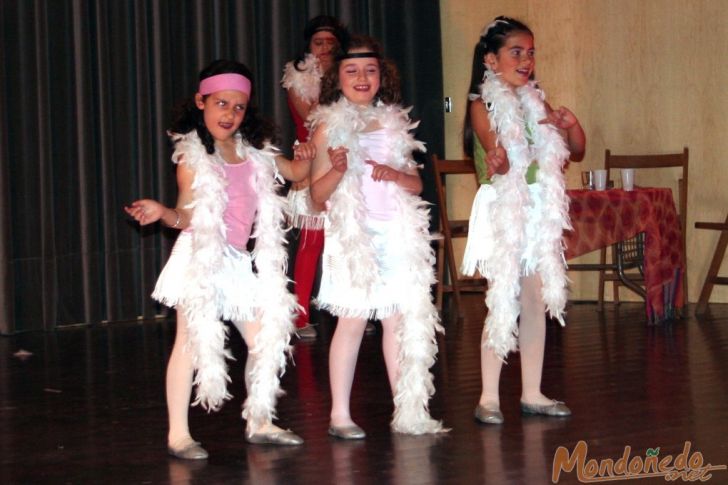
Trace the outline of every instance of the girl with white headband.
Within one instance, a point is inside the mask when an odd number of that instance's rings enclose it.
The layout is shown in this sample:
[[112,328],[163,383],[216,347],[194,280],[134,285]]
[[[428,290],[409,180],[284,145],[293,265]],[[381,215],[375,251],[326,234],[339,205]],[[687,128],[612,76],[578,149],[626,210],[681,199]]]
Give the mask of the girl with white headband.
[[[227,330],[222,320],[231,320],[245,341],[249,351],[244,372],[247,393],[242,416],[247,420],[246,439],[252,443],[295,445],[302,443],[300,436],[273,425],[277,398],[281,393],[279,380],[284,368],[293,326],[295,299],[286,289],[283,211],[285,200],[276,193],[276,180],[280,174],[291,180],[302,180],[308,173],[314,148],[307,143],[296,148],[295,162],[287,161],[270,143],[275,127],[258,116],[252,102],[251,72],[243,65],[235,61],[217,60],[201,71],[199,91],[185,106],[168,133],[175,147],[172,159],[177,165],[178,198],[176,206],[171,208],[151,199],[137,200],[124,210],[142,225],[160,221],[168,227],[181,230],[170,257],[160,275],[152,297],[162,303],[177,310],[177,334],[167,370],[167,403],[169,418],[168,450],[171,455],[185,459],[204,459],[209,455],[189,434],[188,411],[193,383],[196,387],[195,403],[209,410],[218,410],[229,397],[226,358],[231,358],[226,342]],[[250,237],[255,239],[255,249],[251,255],[247,250]],[[254,262],[258,272],[251,270]]]
[[546,310],[563,324],[567,280],[563,253],[562,232],[569,227],[568,204],[562,171],[567,160],[580,161],[585,151],[585,135],[575,115],[564,107],[553,110],[544,100],[544,95],[533,80],[535,63],[534,37],[529,28],[518,20],[499,16],[484,31],[475,48],[467,112],[463,130],[465,152],[474,159],[481,185],[473,204],[463,267],[463,274],[471,275],[477,270],[489,280],[485,304],[488,308],[481,348],[482,392],[474,417],[482,423],[499,424],[503,422],[499,398],[499,381],[502,365],[508,353],[520,349],[522,382],[521,409],[524,414],[566,416],[571,413],[564,403],[547,398],[541,391],[541,379],[545,344]]

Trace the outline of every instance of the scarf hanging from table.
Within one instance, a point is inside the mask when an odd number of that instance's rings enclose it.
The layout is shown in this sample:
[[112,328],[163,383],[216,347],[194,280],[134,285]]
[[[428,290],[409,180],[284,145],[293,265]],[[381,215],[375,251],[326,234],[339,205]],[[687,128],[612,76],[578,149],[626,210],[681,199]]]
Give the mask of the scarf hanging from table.
[[[416,166],[411,157],[412,150],[424,150],[424,145],[409,132],[417,126],[408,116],[409,110],[396,105],[386,105],[379,103],[374,106],[360,107],[343,98],[329,106],[318,106],[309,118],[311,132],[324,123],[329,147],[345,146],[348,150],[348,168],[331,197],[326,229],[327,237],[337,238],[338,247],[346,248],[338,266],[345,268],[340,274],[363,289],[371,288],[378,280],[376,257],[366,223],[366,206],[361,188],[365,167],[366,154],[359,142],[359,135],[372,122],[376,121],[387,133],[391,157],[387,164],[398,170],[405,170]],[[442,424],[429,416],[428,401],[434,392],[433,377],[429,370],[434,363],[437,350],[436,331],[442,332],[437,311],[432,301],[430,290],[435,281],[434,270],[435,255],[430,243],[432,239],[429,233],[429,211],[421,198],[398,187],[395,194],[399,210],[392,223],[402,230],[398,242],[409,249],[402,267],[409,268],[407,287],[411,296],[397,303],[402,320],[396,333],[400,344],[399,362],[400,372],[394,398],[395,410],[391,426],[395,431],[414,434],[443,431]]]
[[[492,348],[503,360],[508,353],[517,349],[520,281],[521,274],[539,273],[543,284],[542,295],[548,313],[563,325],[568,282],[563,251],[562,232],[571,228],[568,213],[568,203],[562,170],[569,153],[563,138],[555,126],[538,122],[547,116],[543,93],[533,81],[514,90],[505,85],[492,70],[487,69],[481,89],[481,98],[486,107],[491,127],[497,134],[497,143],[505,148],[511,169],[505,174],[492,176],[492,186],[497,195],[484,213],[492,227],[495,243],[485,259],[462,269],[467,274],[473,274],[476,267],[488,280],[486,303],[488,313],[485,322],[484,344]],[[521,256],[526,244],[527,211],[532,204],[525,179],[526,170],[535,159],[538,163],[537,182],[541,186],[542,201],[539,214],[534,223],[538,224],[537,239],[534,243],[536,254],[535,267],[523,267]],[[526,125],[530,130],[532,145],[527,138]]]
[[[187,273],[190,282],[180,302],[188,321],[188,337],[187,350],[191,352],[195,373],[196,398],[194,402],[209,410],[217,410],[231,396],[227,391],[228,374],[225,358],[232,358],[225,346],[227,331],[221,319],[240,320],[241,314],[222,314],[218,285],[226,284],[215,277],[223,264],[223,253],[227,244],[223,214],[227,204],[226,181],[221,157],[208,154],[194,131],[184,135],[171,134],[175,147],[173,160],[182,162],[195,172],[193,186],[193,201],[188,207],[194,210],[191,221],[193,246],[192,257]],[[278,175],[275,163],[276,149],[269,144],[259,150],[247,144],[237,134],[236,155],[254,165],[256,176],[255,189],[258,196],[258,205],[252,237],[256,239],[252,258],[256,265],[260,291],[256,300],[261,327],[254,348],[248,349],[250,372],[246,377],[248,396],[244,405],[243,417],[248,420],[251,433],[274,418],[277,398],[281,395],[280,378],[285,369],[286,353],[290,353],[290,338],[294,329],[293,318],[296,305],[295,297],[287,291],[285,240],[283,226],[283,208],[286,200],[277,194],[275,181]]]

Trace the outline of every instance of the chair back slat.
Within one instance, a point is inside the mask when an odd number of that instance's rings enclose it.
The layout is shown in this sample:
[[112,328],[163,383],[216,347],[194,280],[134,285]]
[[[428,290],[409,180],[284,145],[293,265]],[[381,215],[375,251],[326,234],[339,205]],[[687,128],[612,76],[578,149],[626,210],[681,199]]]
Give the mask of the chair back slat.
[[678,182],[678,199],[677,204],[683,239],[683,246],[685,246],[686,233],[687,229],[687,195],[689,167],[689,150],[685,146],[682,153],[658,154],[630,155],[613,155],[610,150],[605,150],[605,168],[607,171],[607,179],[609,180],[611,169],[631,168],[638,169],[670,168],[675,167],[682,168],[682,175]]
[[437,174],[464,174],[475,173],[475,169],[473,160],[464,159],[462,160],[446,160],[440,159],[435,155],[433,158],[433,164]]
[[607,168],[656,168],[679,167],[683,167],[686,154],[679,153],[677,154],[649,155],[608,155],[609,165]]

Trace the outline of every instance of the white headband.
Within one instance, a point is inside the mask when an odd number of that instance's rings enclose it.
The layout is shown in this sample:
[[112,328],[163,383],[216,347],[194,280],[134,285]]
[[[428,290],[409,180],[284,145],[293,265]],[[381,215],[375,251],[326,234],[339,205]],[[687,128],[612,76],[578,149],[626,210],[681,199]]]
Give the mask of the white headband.
[[509,22],[505,20],[500,19],[496,19],[491,23],[486,26],[481,34],[481,37],[485,37],[490,29],[494,27],[499,23],[502,23],[509,24]]

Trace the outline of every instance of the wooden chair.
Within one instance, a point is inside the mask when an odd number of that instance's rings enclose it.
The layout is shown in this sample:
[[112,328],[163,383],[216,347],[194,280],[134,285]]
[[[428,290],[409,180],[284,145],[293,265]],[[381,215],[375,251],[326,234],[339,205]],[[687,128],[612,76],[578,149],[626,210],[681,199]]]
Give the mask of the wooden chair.
[[[619,286],[624,285],[644,298],[645,292],[641,286],[644,282],[642,272],[644,261],[644,234],[639,234],[634,238],[612,245],[612,264],[599,271],[599,307],[603,308],[605,283],[610,280],[613,285],[613,299],[615,304],[619,304]],[[610,150],[605,150],[605,167],[607,171],[607,180],[609,180],[611,170],[615,169],[632,168],[640,170],[677,167],[682,169],[681,177],[678,182],[679,190],[677,208],[681,230],[683,255],[686,253],[687,211],[689,152],[686,146],[681,153],[632,155],[613,155]],[[687,267],[683,275],[683,287],[687,295]],[[602,262],[606,260],[606,247],[602,252],[601,258]],[[635,268],[639,271],[635,273],[627,271]],[[627,279],[627,283],[622,282]]]
[[728,246],[728,214],[724,223],[696,222],[694,226],[698,229],[708,229],[722,231],[717,244],[710,266],[703,285],[696,309],[696,316],[705,313],[714,285],[728,285],[728,277],[723,277],[717,276],[725,255],[726,249]]
[[459,275],[453,248],[453,238],[467,238],[469,221],[465,219],[459,220],[451,220],[448,213],[447,202],[446,179],[447,175],[464,174],[471,174],[475,177],[475,168],[472,160],[445,160],[433,155],[432,162],[435,178],[437,200],[440,210],[441,229],[443,237],[439,244],[437,263],[437,291],[436,300],[438,309],[442,309],[443,294],[452,292],[454,307],[458,319],[462,318],[462,312],[460,296],[461,292],[473,291],[484,292],[486,287],[486,280],[482,278],[463,277]]

